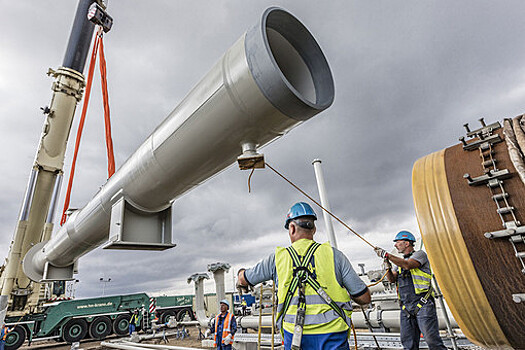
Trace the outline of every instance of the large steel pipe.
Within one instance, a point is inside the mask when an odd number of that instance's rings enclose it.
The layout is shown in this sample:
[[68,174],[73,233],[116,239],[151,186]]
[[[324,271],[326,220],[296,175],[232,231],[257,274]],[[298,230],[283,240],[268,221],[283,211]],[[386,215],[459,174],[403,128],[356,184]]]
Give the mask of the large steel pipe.
[[67,222],[45,246],[37,246],[24,258],[24,271],[32,280],[41,280],[45,269],[70,266],[81,256],[92,250],[107,240],[113,204],[121,197],[143,212],[158,212],[169,207],[173,200],[232,164],[241,153],[242,145],[253,144],[262,147],[333,104],[334,86],[329,66],[318,44],[306,28],[294,17],[283,9],[271,8],[266,10],[258,23],[235,43],[212,69],[141,146],[100,190],[83,209],[74,213]]

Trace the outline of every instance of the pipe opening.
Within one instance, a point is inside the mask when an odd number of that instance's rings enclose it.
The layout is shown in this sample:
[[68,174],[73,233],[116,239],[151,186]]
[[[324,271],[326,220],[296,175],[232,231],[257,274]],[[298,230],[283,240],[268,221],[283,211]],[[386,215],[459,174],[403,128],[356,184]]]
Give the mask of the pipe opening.
[[264,34],[266,42],[276,64],[289,85],[300,99],[319,108],[325,108],[332,103],[334,95],[333,79],[326,59],[315,39],[302,23],[289,13],[279,8],[272,8],[267,10],[263,18]]

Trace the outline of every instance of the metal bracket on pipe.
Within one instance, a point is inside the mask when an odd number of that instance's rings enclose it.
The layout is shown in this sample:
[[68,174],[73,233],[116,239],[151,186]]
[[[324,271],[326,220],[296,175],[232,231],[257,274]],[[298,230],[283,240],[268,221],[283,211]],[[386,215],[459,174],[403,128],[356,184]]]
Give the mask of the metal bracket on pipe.
[[467,173],[463,176],[467,181],[469,186],[478,186],[487,184],[491,181],[496,180],[500,180],[510,178],[512,175],[508,169],[504,169],[502,170],[490,170],[487,174],[483,175],[473,178]]
[[522,236],[520,235],[525,235],[525,226],[521,226],[517,227],[509,228],[502,230],[490,232],[486,232],[484,235],[485,237],[490,239],[499,238],[504,238],[511,237],[517,235]]
[[146,212],[140,209],[135,206],[123,196],[116,200],[112,207],[110,223],[109,240],[102,248],[107,249],[142,250],[165,250],[173,247],[176,245],[171,243],[171,206],[158,212]]
[[57,267],[52,265],[48,262],[46,262],[44,267],[43,278],[40,282],[62,281],[63,280],[74,280],[73,276],[75,268],[74,264],[69,265],[64,267]]
[[382,317],[383,310],[378,308],[377,311],[377,321],[380,327],[383,332],[389,332],[390,330],[389,328],[385,326],[383,322]]
[[503,141],[499,134],[495,134],[487,137],[481,135],[484,135],[480,133],[479,135],[480,139],[472,142],[465,145],[464,143],[463,148],[463,149],[467,151],[477,150],[480,146],[484,148],[484,144],[486,144],[485,148],[488,148],[488,145],[498,143]]
[[243,143],[242,146],[243,153],[237,158],[240,170],[248,170],[256,168],[264,168],[265,166],[264,155],[257,152],[255,143],[247,143]]
[[525,293],[520,293],[518,294],[512,294],[512,298],[515,303],[518,303],[525,302]]
[[459,139],[463,144],[463,149],[467,151],[471,151],[480,148],[489,148],[490,145],[503,141],[499,134],[493,134],[493,131],[501,128],[501,124],[499,122],[495,122],[489,125],[485,125],[484,118],[480,118],[481,128],[471,131],[468,123],[464,124],[466,131],[466,136],[469,138],[478,137],[478,140],[468,143],[466,142],[464,136]]

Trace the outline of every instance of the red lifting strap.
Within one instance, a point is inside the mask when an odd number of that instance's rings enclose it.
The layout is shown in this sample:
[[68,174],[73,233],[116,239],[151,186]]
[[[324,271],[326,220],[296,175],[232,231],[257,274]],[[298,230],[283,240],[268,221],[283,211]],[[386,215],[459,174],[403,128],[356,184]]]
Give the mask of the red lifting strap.
[[96,35],[91,56],[83,105],[82,112],[77,132],[74,152],[68,184],[60,225],[65,224],[67,217],[66,212],[69,207],[71,190],[76,166],[76,162],[87,111],[91,90],[97,53],[99,46],[101,82],[104,107],[105,131],[108,160],[108,179],[115,173],[115,165],[111,133],[109,99],[107,90],[106,63],[103,51],[103,33],[100,29]]
[[115,170],[115,165],[111,132],[110,112],[109,105],[109,99],[107,87],[106,68],[106,64],[103,47],[102,34],[99,38],[100,49],[99,53],[100,61],[99,67],[100,65],[101,80],[103,99],[104,107],[105,129],[106,143],[108,162],[108,179],[114,174]]

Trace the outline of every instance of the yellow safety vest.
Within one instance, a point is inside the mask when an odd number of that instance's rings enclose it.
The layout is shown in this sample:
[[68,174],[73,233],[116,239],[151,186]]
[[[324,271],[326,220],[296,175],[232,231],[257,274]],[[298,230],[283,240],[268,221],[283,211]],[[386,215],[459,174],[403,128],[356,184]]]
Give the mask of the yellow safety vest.
[[[308,269],[316,275],[316,279],[330,297],[345,312],[349,325],[352,310],[350,297],[346,289],[340,286],[336,279],[333,249],[327,241],[314,252],[314,266],[309,265]],[[345,331],[349,329],[346,322],[307,284],[305,289],[306,301],[306,316],[303,334],[325,334]],[[285,247],[276,247],[275,258],[278,281],[278,299],[280,303],[278,307],[279,312],[283,307],[283,302],[293,278],[293,262]],[[293,333],[298,303],[298,290],[293,297],[291,304],[283,318],[283,328],[288,332]],[[300,256],[304,256],[313,240],[302,239],[291,244]]]
[[410,270],[414,287],[415,291],[416,294],[420,294],[428,291],[431,287],[431,285],[432,275],[424,272],[418,268]]
[[131,318],[130,319],[129,323],[134,325],[136,326],[138,322],[138,315],[136,314],[132,314]]
[[[415,294],[424,294],[416,305],[416,309],[412,312],[408,311],[406,307],[401,301],[401,297],[398,290],[398,296],[400,305],[402,310],[406,312],[410,316],[416,316],[419,312],[422,307],[426,304],[428,299],[432,296],[435,296],[431,285],[432,275],[425,272],[418,268],[414,268],[409,270],[414,288]],[[404,269],[400,268],[400,274],[404,273]]]
[[[414,268],[409,270],[412,280],[414,288],[416,294],[421,294],[427,292],[431,287],[432,274],[427,273],[418,268]],[[404,269],[400,268],[400,274],[404,272]]]

